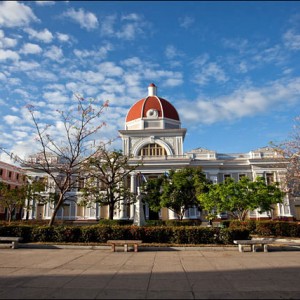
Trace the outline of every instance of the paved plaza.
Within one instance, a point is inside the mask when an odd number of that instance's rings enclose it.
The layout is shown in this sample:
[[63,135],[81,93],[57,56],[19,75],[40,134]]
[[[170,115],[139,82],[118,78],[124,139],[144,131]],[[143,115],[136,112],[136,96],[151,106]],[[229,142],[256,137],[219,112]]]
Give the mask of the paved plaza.
[[300,299],[300,251],[289,251],[275,250],[267,253],[261,252],[254,253],[250,252],[240,253],[237,248],[219,249],[213,249],[207,248],[182,251],[160,251],[141,248],[139,252],[123,252],[121,248],[116,252],[111,252],[109,248],[97,250],[89,249],[34,249],[20,248],[15,250],[9,249],[0,249],[0,299],[147,299],[294,299]]

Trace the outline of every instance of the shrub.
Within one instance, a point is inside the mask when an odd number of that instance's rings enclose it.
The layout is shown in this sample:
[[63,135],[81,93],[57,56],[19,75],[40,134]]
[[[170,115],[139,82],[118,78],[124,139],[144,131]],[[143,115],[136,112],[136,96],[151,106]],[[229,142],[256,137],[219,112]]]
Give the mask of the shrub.
[[167,220],[163,222],[167,225],[165,226],[200,226],[202,222],[202,221],[198,219],[190,220],[186,219],[182,220],[175,219],[171,220]]
[[131,225],[133,224],[133,220],[114,220],[106,219],[102,219],[100,220],[99,221],[99,225],[112,225],[110,226],[117,225]]
[[31,240],[34,242],[56,242],[58,241],[57,234],[55,227],[43,226],[34,226],[32,229]]
[[233,244],[233,241],[236,240],[240,240],[249,239],[250,231],[246,228],[239,228],[241,229],[235,228],[236,229],[230,228],[221,228],[219,232],[218,241],[223,244]]

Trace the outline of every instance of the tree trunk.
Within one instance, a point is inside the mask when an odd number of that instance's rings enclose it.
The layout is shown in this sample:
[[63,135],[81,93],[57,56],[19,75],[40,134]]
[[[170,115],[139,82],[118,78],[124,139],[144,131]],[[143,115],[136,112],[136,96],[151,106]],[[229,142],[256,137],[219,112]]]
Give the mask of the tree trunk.
[[57,213],[60,207],[62,206],[63,202],[64,194],[60,194],[59,197],[59,201],[58,199],[57,205],[56,205],[51,217],[49,224],[49,226],[53,226]]
[[110,203],[109,206],[109,219],[112,220],[113,220],[114,212],[114,203]]

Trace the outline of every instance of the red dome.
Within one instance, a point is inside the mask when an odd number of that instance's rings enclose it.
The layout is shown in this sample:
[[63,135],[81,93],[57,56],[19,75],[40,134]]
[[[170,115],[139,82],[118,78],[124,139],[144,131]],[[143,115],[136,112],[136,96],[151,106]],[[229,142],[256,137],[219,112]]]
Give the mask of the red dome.
[[180,121],[179,116],[177,111],[171,103],[164,99],[156,96],[149,96],[147,97],[142,99],[138,101],[132,106],[128,112],[126,119],[126,123],[134,120],[143,118],[147,116],[147,111],[151,109],[153,109],[157,110],[158,114],[158,118],[165,118],[172,119],[178,121]]

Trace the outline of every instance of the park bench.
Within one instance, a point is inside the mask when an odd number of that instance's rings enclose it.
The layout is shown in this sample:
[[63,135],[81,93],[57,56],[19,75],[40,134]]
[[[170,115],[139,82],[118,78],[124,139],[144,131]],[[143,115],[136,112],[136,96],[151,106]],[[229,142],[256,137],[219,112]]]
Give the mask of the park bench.
[[296,246],[300,246],[300,240],[285,239],[269,238],[257,238],[259,239],[243,240],[234,240],[234,243],[238,245],[239,252],[244,252],[244,247],[246,246],[250,247],[252,252],[257,252],[258,249],[262,247],[264,252],[268,252],[268,246],[271,244],[279,245]]
[[140,240],[109,240],[108,239],[107,244],[110,244],[112,247],[112,251],[115,252],[116,248],[116,246],[124,246],[124,252],[128,252],[128,246],[133,245],[134,247],[134,252],[138,252],[138,245],[139,245],[143,242]]
[[18,248],[18,244],[22,239],[22,237],[0,237],[0,241],[1,243],[4,242],[11,242],[11,246],[13,250],[14,249]]

